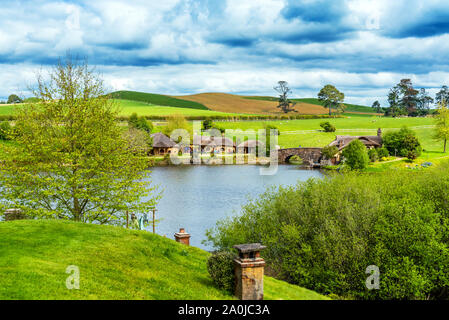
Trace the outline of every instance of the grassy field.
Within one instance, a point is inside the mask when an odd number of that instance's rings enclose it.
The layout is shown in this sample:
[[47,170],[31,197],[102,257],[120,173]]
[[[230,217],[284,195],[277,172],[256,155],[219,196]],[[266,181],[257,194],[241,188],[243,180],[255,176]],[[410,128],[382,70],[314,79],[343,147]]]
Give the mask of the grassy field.
[[14,109],[14,105],[4,104],[0,104],[0,115],[9,115],[13,114]]
[[176,114],[181,114],[185,116],[226,116],[239,115],[234,113],[228,113],[206,110],[187,108],[170,107],[150,104],[144,102],[140,102],[128,100],[115,100],[121,109],[120,114],[126,116],[136,113],[141,116],[162,116]]
[[200,103],[181,99],[165,95],[147,93],[131,91],[117,91],[110,94],[112,98],[117,99],[136,101],[154,105],[175,107],[180,108],[189,108],[194,109],[207,110],[207,107]]
[[[209,253],[194,247],[189,247],[179,244],[172,240],[144,231],[135,231],[117,227],[50,220],[0,222],[0,299],[189,299],[235,299],[232,295],[216,288],[213,284],[206,269],[206,263]],[[320,294],[265,276],[265,299],[326,299]],[[65,272],[68,265],[77,265],[80,271],[80,290],[67,290],[65,283],[68,276]]]

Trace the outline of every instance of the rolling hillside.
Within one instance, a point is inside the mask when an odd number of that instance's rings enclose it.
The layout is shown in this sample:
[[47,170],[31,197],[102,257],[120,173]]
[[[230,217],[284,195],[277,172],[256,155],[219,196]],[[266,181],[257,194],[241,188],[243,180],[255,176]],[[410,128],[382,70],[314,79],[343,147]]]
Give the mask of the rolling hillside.
[[155,105],[164,106],[176,107],[181,108],[187,108],[204,110],[208,110],[208,108],[202,104],[197,102],[184,100],[169,96],[157,94],[139,92],[131,91],[117,91],[110,93],[110,96],[115,99],[120,99],[134,101],[142,102]]
[[[201,103],[211,110],[232,113],[248,113],[253,114],[257,113],[266,114],[280,113],[280,109],[277,108],[278,102],[261,99],[249,99],[243,96],[223,93],[203,93],[199,94],[184,96],[176,96],[175,98]],[[326,114],[327,110],[319,105],[306,102],[301,102],[297,104],[296,108],[299,114]]]
[[[198,248],[181,245],[173,240],[144,231],[136,231],[117,227],[52,220],[21,220],[23,221],[0,222],[0,300],[9,299],[163,299],[171,300],[184,299],[212,300],[217,299],[235,299],[232,295],[216,288],[208,275],[206,264],[209,253]],[[327,298],[314,292],[265,276],[265,299],[323,299]],[[66,286],[67,273],[66,268],[70,265],[78,266],[80,273],[80,290],[68,290]]]

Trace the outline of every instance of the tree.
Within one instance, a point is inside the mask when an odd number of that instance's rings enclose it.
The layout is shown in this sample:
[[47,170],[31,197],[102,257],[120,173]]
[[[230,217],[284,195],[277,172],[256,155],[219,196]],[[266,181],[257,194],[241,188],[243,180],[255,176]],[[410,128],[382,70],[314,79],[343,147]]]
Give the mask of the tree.
[[418,139],[416,136],[415,132],[411,130],[404,126],[398,131],[394,131],[388,132],[383,135],[383,143],[384,147],[388,150],[391,155],[412,158],[416,158],[421,154],[422,148]]
[[376,110],[377,114],[378,113],[382,112],[382,109],[380,104],[379,101],[376,100],[372,105],[372,108]]
[[391,88],[388,94],[388,96],[389,108],[386,110],[385,115],[388,116],[396,117],[402,114],[403,113],[401,109],[400,102],[400,92],[399,88],[396,86],[392,88]]
[[148,212],[157,202],[159,195],[153,195],[154,187],[150,186],[146,159],[140,154],[133,154],[121,134],[122,130],[116,120],[119,111],[113,101],[104,96],[103,81],[84,63],[79,63],[68,56],[65,61],[60,60],[56,67],[49,73],[49,81],[44,81],[42,76],[38,76],[36,95],[41,101],[19,108],[15,127],[17,145],[7,150],[0,169],[0,202],[11,207],[20,208],[32,217],[66,219],[84,222],[123,224],[126,210],[131,213]]
[[325,107],[329,109],[329,115],[333,114],[332,113],[332,109],[334,109],[343,112],[345,107],[342,103],[344,100],[344,94],[337,89],[332,85],[327,84],[323,87],[318,94],[318,97],[319,101],[323,102]]
[[336,131],[336,127],[329,122],[327,121],[325,122],[320,123],[320,127],[322,127],[325,132],[334,132]]
[[449,88],[445,85],[443,85],[440,91],[436,93],[435,100],[436,104],[441,103],[444,101],[448,102],[449,100]]
[[418,111],[418,115],[422,116],[426,115],[430,113],[430,106],[434,103],[434,99],[429,95],[425,89],[426,88],[421,88],[418,95],[417,100],[418,101],[417,105]]
[[435,116],[436,121],[435,126],[435,131],[434,138],[439,141],[443,141],[444,149],[444,153],[446,153],[446,147],[447,141],[449,138],[449,110],[447,106],[447,102],[443,99],[442,102],[439,103],[436,115]]
[[207,130],[211,129],[214,125],[213,120],[209,119],[207,119],[202,122],[202,128],[203,130]]
[[366,147],[359,139],[355,139],[343,150],[342,154],[345,159],[345,164],[353,170],[361,170],[366,168],[369,162],[369,159]]
[[7,103],[10,104],[22,103],[23,101],[20,97],[15,94],[11,94],[8,98]]
[[130,117],[128,123],[129,128],[133,128],[141,130],[146,132],[150,134],[153,129],[153,126],[151,122],[148,122],[144,116],[142,116],[138,117],[136,113],[133,113]]
[[279,105],[276,107],[281,109],[284,113],[293,112],[297,112],[297,110],[294,110],[294,105],[295,107],[296,103],[292,103],[288,98],[288,96],[291,92],[291,90],[288,86],[288,82],[284,81],[279,81],[277,87],[274,87],[274,91],[275,89],[279,94]]

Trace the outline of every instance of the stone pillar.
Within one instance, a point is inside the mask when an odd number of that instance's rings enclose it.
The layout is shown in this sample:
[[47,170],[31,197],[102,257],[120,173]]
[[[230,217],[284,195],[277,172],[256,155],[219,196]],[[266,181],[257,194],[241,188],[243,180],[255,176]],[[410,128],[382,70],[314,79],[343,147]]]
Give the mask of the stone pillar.
[[174,235],[176,242],[183,243],[181,244],[189,245],[190,241],[190,237],[191,237],[189,233],[186,233],[184,228],[180,228],[179,232],[175,233]]
[[27,218],[25,214],[24,215],[20,209],[6,209],[4,215],[4,219],[5,221],[22,220]]
[[232,246],[239,251],[239,256],[234,260],[235,272],[235,295],[241,300],[263,300],[263,281],[265,261],[260,256],[260,251],[266,248],[259,243],[255,243],[251,244],[245,244]]

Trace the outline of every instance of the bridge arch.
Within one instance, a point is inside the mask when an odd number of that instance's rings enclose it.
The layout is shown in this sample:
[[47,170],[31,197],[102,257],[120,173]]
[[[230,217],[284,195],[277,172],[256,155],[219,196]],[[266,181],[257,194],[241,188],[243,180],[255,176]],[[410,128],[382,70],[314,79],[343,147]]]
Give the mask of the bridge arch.
[[290,158],[294,155],[297,155],[303,159],[304,163],[309,163],[311,162],[316,163],[320,163],[320,161],[322,157],[322,151],[321,153],[322,148],[289,148],[285,149],[279,149],[278,152],[278,159],[279,163],[287,163]]

